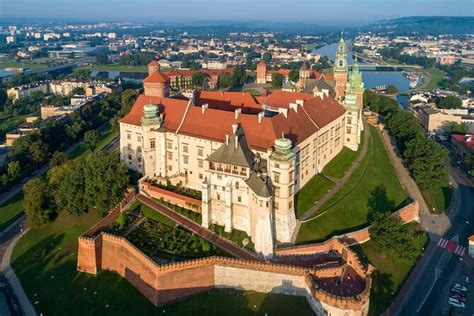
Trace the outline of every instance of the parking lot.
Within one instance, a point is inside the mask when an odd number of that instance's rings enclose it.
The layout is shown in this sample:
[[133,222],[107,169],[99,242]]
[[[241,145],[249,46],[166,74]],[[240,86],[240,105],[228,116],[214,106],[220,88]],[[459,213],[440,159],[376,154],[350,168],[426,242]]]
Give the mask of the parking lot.
[[444,308],[443,307],[442,315],[474,315],[474,291],[473,287],[474,267],[474,259],[465,256],[456,266],[456,272],[446,285]]

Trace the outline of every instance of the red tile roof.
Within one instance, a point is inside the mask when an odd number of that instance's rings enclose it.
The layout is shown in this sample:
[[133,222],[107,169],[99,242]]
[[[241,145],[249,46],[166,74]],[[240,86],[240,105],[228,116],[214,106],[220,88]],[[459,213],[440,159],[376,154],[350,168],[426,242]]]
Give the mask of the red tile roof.
[[265,99],[264,103],[272,107],[283,108],[289,108],[289,103],[294,103],[298,100],[304,100],[302,101],[308,100],[314,98],[313,94],[297,92],[293,92],[278,90],[274,90],[270,96]]
[[149,66],[153,66],[160,65],[156,60],[152,60],[148,65]]
[[154,72],[145,78],[143,82],[146,83],[164,83],[170,81],[170,78],[164,74],[158,71],[156,71]]
[[[308,94],[304,94],[307,99],[303,107],[299,107],[297,112],[293,109],[288,109],[287,117],[280,113],[272,117],[265,117],[258,124],[258,116],[254,113],[243,113],[236,119],[233,111],[219,108],[218,104],[224,99],[231,104],[237,104],[241,101],[251,100],[250,107],[259,105],[257,100],[247,94],[237,93],[224,93],[219,100],[219,92],[202,92],[197,97],[198,101],[206,100],[210,107],[203,113],[200,105],[192,106],[186,111],[188,104],[187,100],[180,100],[169,98],[162,98],[140,95],[128,115],[121,119],[119,122],[134,125],[140,125],[140,120],[143,115],[143,107],[150,102],[159,106],[159,110],[164,116],[164,122],[163,126],[167,131],[176,132],[181,123],[178,133],[207,139],[224,143],[226,135],[232,134],[232,124],[240,124],[246,136],[249,146],[254,149],[265,150],[271,147],[276,139],[283,133],[296,145],[313,134],[320,128],[344,114],[344,108],[330,97],[320,98]],[[291,98],[286,94],[280,94],[288,100],[299,99],[298,93]],[[237,98],[237,94],[241,94],[241,98]],[[218,100],[213,101],[213,97]]]
[[233,111],[238,108],[241,108],[244,113],[257,113],[262,111],[262,104],[253,96],[247,92],[238,92],[204,91],[196,92],[195,99],[195,104],[198,105],[208,104],[210,108],[215,108],[228,111]]

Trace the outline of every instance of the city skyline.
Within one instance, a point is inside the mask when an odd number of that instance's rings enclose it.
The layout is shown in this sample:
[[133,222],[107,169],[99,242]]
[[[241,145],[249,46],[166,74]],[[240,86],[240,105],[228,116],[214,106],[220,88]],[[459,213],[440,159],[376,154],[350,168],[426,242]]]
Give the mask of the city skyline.
[[[383,1],[363,0],[359,1],[339,0],[328,2],[318,2],[303,0],[298,0],[290,2],[279,0],[275,1],[263,0],[254,1],[246,0],[237,2],[228,0],[206,0],[198,2],[187,0],[178,0],[164,5],[148,0],[129,1],[125,0],[114,1],[108,0],[97,1],[87,0],[75,3],[66,3],[55,0],[47,0],[39,2],[28,0],[5,0],[0,3],[0,18],[5,19],[46,19],[51,18],[59,20],[100,20],[162,22],[213,21],[251,21],[274,22],[308,22],[332,24],[359,24],[368,23],[383,19],[388,19],[406,16],[471,16],[474,12],[474,6],[470,0],[454,0],[448,8],[445,0],[431,1],[424,0],[415,2],[406,0],[396,1]],[[74,12],[73,17],[68,13]]]

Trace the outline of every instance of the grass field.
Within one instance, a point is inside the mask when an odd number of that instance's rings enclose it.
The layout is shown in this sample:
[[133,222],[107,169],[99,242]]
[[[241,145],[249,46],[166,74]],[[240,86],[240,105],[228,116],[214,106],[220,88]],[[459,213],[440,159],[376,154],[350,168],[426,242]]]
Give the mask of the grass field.
[[402,260],[393,253],[382,252],[378,250],[374,242],[370,241],[363,244],[352,247],[358,254],[362,261],[371,263],[377,269],[372,275],[372,285],[370,302],[369,315],[379,315],[388,308],[423,252],[429,240],[427,234],[418,231],[418,224],[410,222],[409,227],[413,230],[414,243],[416,246],[418,259],[411,261]]
[[440,214],[444,213],[448,206],[451,200],[452,192],[452,188],[448,187],[444,187],[434,186],[436,187],[431,187],[429,191],[422,191],[425,200],[429,208],[432,213]]
[[316,175],[295,195],[295,207],[296,217],[300,216],[304,213],[329,191],[336,185],[331,181],[326,179],[320,175]]
[[[61,213],[55,221],[38,229],[32,229],[21,238],[13,252],[12,265],[25,290],[38,312],[47,315],[130,315],[132,305],[134,314],[145,315],[164,313],[174,315],[237,315],[248,314],[256,311],[262,315],[266,312],[270,315],[313,315],[305,298],[252,292],[237,292],[225,290],[216,290],[167,306],[156,308],[150,303],[133,287],[124,279],[113,273],[102,271],[96,276],[77,272],[77,238],[100,218],[92,212],[79,217]],[[141,209],[146,212],[146,208]]]
[[21,216],[24,210],[23,205],[23,192],[21,191],[16,194],[5,204],[0,206],[0,231],[2,231],[17,219]]
[[320,241],[335,235],[365,227],[371,214],[378,212],[389,210],[393,211],[401,207],[407,199],[407,195],[402,188],[379,136],[375,128],[370,125],[371,140],[368,145],[368,152],[347,182],[341,188],[329,201],[318,210],[317,214],[325,213],[319,217],[302,224],[296,242]]
[[[325,176],[333,177],[339,179],[343,178],[344,176],[358,156],[363,146],[361,144],[356,152],[346,147],[343,147],[342,151],[333,159],[326,165],[322,172]],[[363,131],[361,137],[362,141],[364,138]]]
[[148,71],[148,67],[144,65],[142,66],[138,66],[118,65],[94,65],[88,68],[92,71],[108,71],[129,72],[136,72],[147,73]]
[[430,75],[430,80],[427,84],[425,88],[425,90],[433,90],[437,88],[438,86],[438,82],[444,78],[446,74],[444,71],[433,68],[425,68],[427,69],[422,70]]
[[12,67],[34,68],[45,68],[48,66],[47,65],[43,63],[27,62],[7,61],[0,61],[0,69]]

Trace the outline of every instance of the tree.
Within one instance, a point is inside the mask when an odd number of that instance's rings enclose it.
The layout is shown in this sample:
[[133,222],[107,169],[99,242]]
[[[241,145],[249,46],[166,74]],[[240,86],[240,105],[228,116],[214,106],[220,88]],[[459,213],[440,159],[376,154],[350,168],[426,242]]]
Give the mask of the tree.
[[107,64],[108,62],[108,55],[106,54],[100,54],[96,56],[96,62],[99,64],[104,65],[102,64]]
[[52,168],[56,166],[59,166],[65,163],[68,159],[68,158],[67,154],[63,152],[55,151],[52,156],[49,163],[49,167]]
[[458,109],[462,108],[462,100],[459,98],[455,96],[448,96],[444,98],[442,98],[437,100],[437,107],[443,109]]
[[291,69],[289,75],[289,80],[293,82],[297,82],[299,79],[299,70],[297,69]]
[[7,168],[7,174],[10,180],[13,180],[18,178],[21,170],[19,161],[12,161],[8,163]]
[[408,163],[408,166],[416,181],[420,188],[425,190],[430,188],[432,186],[447,184],[448,180],[447,167],[446,169],[445,164],[448,160],[448,150],[441,145],[421,135],[418,136],[408,141],[406,145],[406,149],[403,154]]
[[84,142],[83,142],[86,148],[87,148],[92,152],[94,151],[98,143],[99,135],[98,131],[96,130],[89,130],[91,131],[87,131],[84,135]]
[[74,78],[82,80],[89,80],[92,78],[91,75],[91,71],[87,69],[81,68],[77,68],[79,69],[75,69],[73,73]]
[[281,74],[275,73],[273,74],[272,75],[272,87],[277,88],[281,88],[284,82],[284,78]]
[[51,216],[53,213],[53,207],[49,190],[48,186],[46,182],[40,178],[36,178],[31,180],[25,185],[23,189],[24,193],[24,205],[25,211],[29,221],[33,227],[39,227],[45,224],[51,220]]
[[469,132],[469,128],[467,124],[463,122],[459,123],[451,122],[449,125],[445,126],[444,130],[450,134],[466,134]]
[[385,90],[387,94],[396,94],[398,92],[398,88],[394,85],[389,85],[385,88],[387,89]]
[[371,239],[379,250],[384,251],[389,251],[401,258],[407,260],[412,260],[416,254],[416,248],[413,242],[411,233],[402,223],[399,217],[395,217],[391,216],[390,212],[385,212],[383,213],[376,213],[371,227],[370,227],[369,231]]
[[219,87],[224,88],[231,87],[233,82],[232,77],[232,75],[226,73],[221,75],[220,75],[218,80],[219,84]]
[[39,163],[40,163],[46,160],[49,154],[48,147],[48,146],[41,141],[36,141],[31,144],[29,148],[29,152],[34,162]]
[[235,66],[237,67],[234,67],[232,75],[232,86],[235,87],[242,85],[245,83],[247,76],[244,69],[240,66]]
[[262,57],[262,60],[267,63],[269,63],[272,59],[272,54],[268,52],[265,52]]
[[138,92],[134,89],[127,89],[122,93],[121,98],[121,108],[120,112],[123,116],[129,113],[138,96]]
[[203,86],[204,81],[206,77],[206,75],[200,72],[197,72],[192,75],[192,83],[194,87],[199,87],[199,88]]

